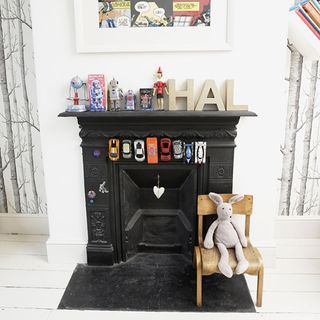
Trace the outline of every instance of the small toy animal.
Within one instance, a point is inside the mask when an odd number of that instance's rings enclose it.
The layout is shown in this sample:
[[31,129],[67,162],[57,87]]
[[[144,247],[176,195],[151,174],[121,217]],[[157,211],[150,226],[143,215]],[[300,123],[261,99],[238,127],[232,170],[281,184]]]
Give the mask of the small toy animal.
[[228,203],[223,202],[221,195],[214,193],[209,193],[209,198],[217,204],[217,212],[218,218],[213,222],[209,228],[204,241],[204,246],[206,249],[210,249],[214,247],[214,241],[221,255],[218,265],[220,272],[230,279],[233,274],[233,272],[229,264],[229,257],[228,248],[235,248],[235,252],[238,263],[234,273],[241,274],[247,270],[249,264],[244,255],[242,247],[247,247],[247,240],[244,234],[238,225],[236,225],[232,219],[232,204],[240,201],[245,197],[242,195],[235,195],[229,199]]

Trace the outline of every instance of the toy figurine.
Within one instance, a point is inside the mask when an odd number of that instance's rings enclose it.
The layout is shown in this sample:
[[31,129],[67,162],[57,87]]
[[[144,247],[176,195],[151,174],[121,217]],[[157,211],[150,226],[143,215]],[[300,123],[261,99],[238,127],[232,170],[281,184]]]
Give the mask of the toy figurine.
[[135,110],[136,100],[136,96],[133,92],[133,90],[128,90],[127,95],[125,97],[125,110],[129,111],[133,111]]
[[122,89],[118,87],[118,81],[113,78],[110,82],[109,92],[110,106],[110,111],[120,111],[120,103],[123,98],[123,93]]
[[[80,104],[80,101],[86,101],[88,100],[86,92],[86,88],[87,84],[78,76],[76,76],[71,79],[69,87],[69,97],[66,99],[73,101],[73,104],[67,106],[67,112],[81,112],[86,111],[86,105],[83,103]],[[81,88],[83,92],[81,96],[79,96],[79,90],[81,90]]]
[[140,109],[143,111],[148,111],[153,110],[152,103],[152,93],[153,89],[151,88],[141,88],[140,91]]
[[157,80],[154,84],[153,89],[153,97],[156,93],[157,101],[157,110],[163,111],[164,109],[164,102],[163,104],[164,98],[164,90],[168,96],[169,93],[168,92],[166,83],[162,81],[162,71],[160,66],[156,74]]
[[102,112],[106,111],[106,105],[105,84],[105,79],[103,74],[94,74],[88,76],[89,89],[90,105],[90,111],[97,112]]

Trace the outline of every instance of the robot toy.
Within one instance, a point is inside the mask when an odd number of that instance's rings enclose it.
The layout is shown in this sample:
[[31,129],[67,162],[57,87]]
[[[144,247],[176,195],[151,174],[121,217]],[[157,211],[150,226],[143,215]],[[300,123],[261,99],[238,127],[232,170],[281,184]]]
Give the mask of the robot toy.
[[133,90],[128,90],[127,95],[125,97],[125,110],[129,111],[133,111],[135,110],[136,100],[136,96],[133,92]]
[[66,111],[71,112],[81,112],[86,111],[86,106],[84,102],[89,100],[88,99],[86,94],[87,90],[87,84],[78,76],[76,76],[71,79],[69,87],[69,95],[68,100],[72,101],[72,104],[68,105]]
[[122,89],[118,87],[118,81],[113,78],[110,82],[109,91],[110,109],[110,111],[120,111],[121,105],[121,101],[123,98],[123,91]]

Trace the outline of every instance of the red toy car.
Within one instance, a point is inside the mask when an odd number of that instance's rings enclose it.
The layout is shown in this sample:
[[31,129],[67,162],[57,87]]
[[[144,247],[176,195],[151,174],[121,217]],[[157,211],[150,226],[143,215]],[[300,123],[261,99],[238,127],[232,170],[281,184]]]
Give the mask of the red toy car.
[[162,138],[160,141],[160,157],[161,161],[170,161],[171,159],[171,139],[167,138]]

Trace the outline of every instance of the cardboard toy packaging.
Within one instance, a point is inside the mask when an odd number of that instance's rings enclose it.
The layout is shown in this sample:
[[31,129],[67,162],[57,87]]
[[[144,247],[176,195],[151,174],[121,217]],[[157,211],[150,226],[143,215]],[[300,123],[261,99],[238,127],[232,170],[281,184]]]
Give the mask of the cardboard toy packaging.
[[104,112],[108,109],[107,108],[106,89],[105,78],[103,74],[92,74],[88,76],[89,97],[90,107],[90,111],[97,112]]

